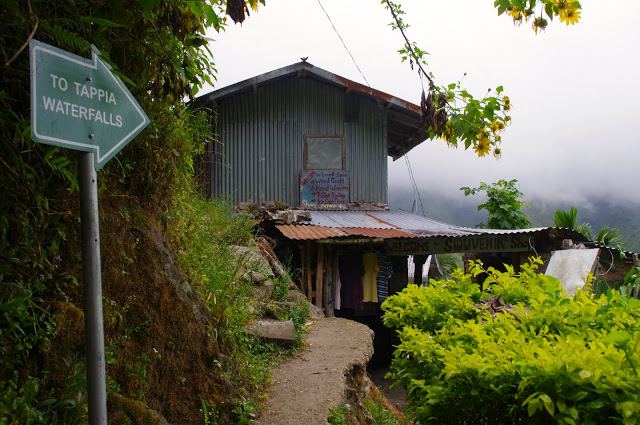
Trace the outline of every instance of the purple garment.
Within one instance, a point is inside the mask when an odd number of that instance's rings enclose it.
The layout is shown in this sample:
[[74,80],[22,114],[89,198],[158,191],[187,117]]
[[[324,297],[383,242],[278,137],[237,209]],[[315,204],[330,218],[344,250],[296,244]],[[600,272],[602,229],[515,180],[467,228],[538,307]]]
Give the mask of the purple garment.
[[348,251],[342,254],[339,259],[339,272],[341,284],[341,308],[344,309],[364,310],[363,297],[363,290],[362,277],[365,271],[362,260],[362,254],[358,251]]

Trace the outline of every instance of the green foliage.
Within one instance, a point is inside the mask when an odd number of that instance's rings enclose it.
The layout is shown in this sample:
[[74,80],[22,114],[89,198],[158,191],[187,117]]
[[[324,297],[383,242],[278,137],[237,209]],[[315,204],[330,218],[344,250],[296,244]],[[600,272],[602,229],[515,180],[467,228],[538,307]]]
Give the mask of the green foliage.
[[554,225],[557,227],[563,227],[567,228],[572,229],[583,235],[589,239],[591,239],[591,226],[587,223],[578,224],[577,215],[578,211],[575,207],[571,207],[570,211],[559,210],[555,212],[554,217]]
[[620,288],[620,291],[623,296],[632,296],[635,298],[640,298],[639,294],[640,290],[640,266],[633,266],[629,271],[624,278],[623,287]]
[[618,282],[610,283],[602,281],[598,281],[594,283],[594,293],[596,296],[605,295],[610,296],[613,290],[619,292],[622,297],[633,298],[640,299],[640,267],[634,266],[625,274],[623,282]]
[[520,200],[525,195],[516,188],[517,179],[507,181],[502,179],[489,185],[483,182],[476,188],[463,187],[459,190],[463,190],[466,196],[486,192],[486,202],[478,206],[478,211],[484,209],[488,211],[487,220],[487,224],[481,223],[475,227],[485,227],[493,229],[513,229],[526,228],[531,225],[525,214],[521,211],[521,207],[529,207],[526,203]]
[[279,301],[285,301],[290,291],[290,278],[286,275],[274,280],[274,289],[271,295],[272,298]]
[[623,243],[623,237],[619,234],[620,230],[618,229],[610,229],[608,225],[599,230],[597,234],[593,238],[593,240],[605,246],[621,246]]
[[[401,342],[396,351],[392,366],[396,371],[392,376],[407,390],[412,418],[422,423],[540,423],[583,424],[612,423],[635,424],[640,416],[639,376],[640,354],[640,301],[624,297],[614,290],[598,298],[583,290],[567,297],[559,281],[534,272],[539,260],[535,260],[516,274],[512,268],[502,273],[492,268],[485,270],[479,262],[472,263],[468,275],[459,270],[452,280],[437,281],[425,288],[411,285],[402,292],[389,298],[383,305],[385,323],[398,329]],[[513,308],[511,312],[503,311],[491,316],[477,301],[498,295]],[[486,274],[483,292],[472,281],[472,276]]]
[[[239,267],[232,254],[231,245],[247,245],[251,237],[253,222],[249,215],[236,215],[231,203],[221,200],[209,200],[197,193],[191,192],[181,201],[171,215],[167,216],[175,235],[179,237],[182,248],[178,253],[183,266],[189,277],[201,293],[206,304],[216,317],[220,316],[225,320],[230,319],[224,314],[240,302],[248,302],[249,287],[234,277]],[[238,316],[239,323],[247,318]]]
[[371,416],[373,425],[400,425],[400,422],[393,413],[385,409],[384,405],[382,401],[382,394],[377,398],[372,397],[370,393],[364,400],[364,405]]
[[[257,413],[255,398],[270,384],[269,369],[275,365],[284,350],[273,344],[266,344],[258,338],[247,333],[245,325],[255,319],[258,312],[251,309],[253,283],[238,278],[238,271],[242,264],[233,254],[232,245],[250,245],[254,223],[253,218],[245,214],[235,214],[232,203],[222,200],[209,200],[194,192],[180,194],[182,198],[173,214],[167,217],[176,235],[180,236],[178,256],[189,279],[196,288],[213,317],[214,323],[212,334],[217,334],[229,349],[236,370],[226,377],[241,388],[244,396],[233,409],[237,423],[249,423]],[[303,326],[309,315],[308,304],[300,301],[282,312],[282,320],[293,320],[300,339],[303,333]],[[281,288],[279,297],[286,297],[289,289],[289,278],[276,279],[276,288]],[[210,423],[215,423],[216,414],[215,407],[203,405],[203,413]],[[221,373],[227,373],[220,364]]]
[[300,345],[306,332],[304,326],[307,322],[310,315],[309,304],[305,301],[302,300],[295,303],[291,306],[286,307],[284,313],[278,316],[278,319],[283,321],[290,320],[293,322],[297,335],[297,344]]
[[608,225],[600,229],[597,234],[593,235],[591,232],[591,225],[587,223],[578,224],[577,215],[578,211],[575,207],[571,207],[570,211],[559,210],[554,213],[554,225],[558,227],[564,227],[572,229],[586,237],[588,240],[596,242],[604,246],[614,246],[621,250],[624,242],[619,229],[610,229]]
[[201,412],[203,413],[204,421],[204,425],[222,425],[222,423],[218,416],[214,406],[206,402],[201,396],[201,406],[202,404]]
[[[400,423],[394,414],[385,409],[381,394],[378,398],[374,398],[370,392],[364,399],[363,403],[368,413],[371,425],[400,425]],[[352,409],[351,405],[348,403],[339,408],[334,408],[330,410],[327,423],[331,425],[354,425],[362,423]]]
[[493,6],[497,8],[499,16],[505,13],[511,16],[515,25],[520,25],[523,21],[526,22],[532,21],[532,27],[536,34],[540,31],[545,30],[548,25],[547,19],[543,18],[543,13],[552,21],[556,16],[567,25],[573,25],[579,21],[581,12],[581,6],[578,1],[564,0],[495,0]]
[[[69,381],[66,388],[53,388],[43,361],[56,334],[55,319],[50,312],[51,302],[66,299],[79,305],[77,281],[80,266],[77,252],[79,223],[76,152],[34,143],[30,137],[30,68],[27,42],[31,37],[86,57],[90,54],[90,45],[95,44],[120,77],[127,83],[153,123],[99,172],[101,219],[157,223],[169,230],[174,222],[168,212],[173,210],[173,204],[183,202],[192,185],[193,155],[201,149],[204,138],[209,136],[207,119],[204,114],[195,114],[184,107],[184,99],[194,95],[205,82],[211,83],[215,73],[204,35],[207,28],[220,30],[224,24],[225,5],[218,1],[206,2],[178,0],[99,1],[7,0],[0,10],[0,62],[4,65],[0,77],[0,180],[4,183],[0,207],[0,394],[0,423],[71,423],[82,420],[84,400],[77,392],[66,394],[75,384]],[[146,360],[141,358],[139,368],[132,364],[131,374],[144,375]],[[127,251],[122,253],[127,271],[135,266]],[[79,382],[84,372],[73,364],[69,369]],[[143,216],[129,217],[130,211],[144,211]],[[117,389],[117,383],[109,379],[110,389]],[[115,354],[118,347],[106,347]]]
[[452,274],[455,270],[463,267],[463,262],[461,254],[452,253],[454,254],[438,254],[437,256],[440,267],[443,274],[443,278],[450,278]]
[[437,86],[433,74],[425,69],[427,66],[426,57],[428,53],[408,38],[407,33],[409,26],[403,19],[405,13],[401,5],[388,0],[380,1],[391,14],[393,19],[391,25],[392,29],[401,31],[405,44],[398,51],[402,62],[408,62],[412,69],[416,68],[421,79],[426,78],[429,83],[428,90],[423,90],[421,102],[423,129],[428,132],[430,139],[442,138],[451,146],[456,146],[460,143],[467,149],[473,146],[473,150],[481,157],[492,151],[496,159],[502,155],[499,146],[501,140],[500,134],[512,119],[508,114],[512,106],[508,97],[503,95],[503,86],[496,87],[494,94],[490,88],[482,98],[476,98],[462,87],[462,80],[443,86]]
[[239,401],[233,411],[237,416],[237,425],[248,425],[254,422],[256,417],[257,411],[257,407],[253,401],[244,398]]
[[350,405],[346,403],[343,407],[331,409],[328,417],[327,422],[330,425],[347,425],[353,423],[349,421],[350,415]]
[[[422,111],[423,129],[427,131],[430,139],[442,138],[451,146],[457,146],[460,142],[467,149],[471,147],[481,158],[492,151],[495,158],[501,158],[501,138],[500,134],[512,119],[508,114],[512,107],[509,97],[503,94],[503,86],[497,86],[494,94],[490,88],[482,98],[476,98],[462,87],[461,80],[447,85],[438,86],[432,73],[426,70],[427,66],[426,57],[428,53],[407,37],[409,26],[404,20],[405,12],[400,4],[387,0],[380,1],[391,14],[392,18],[391,26],[393,30],[399,30],[403,37],[404,43],[402,48],[398,50],[402,62],[408,62],[412,70],[416,67],[420,78],[428,80],[429,84],[426,95],[424,88],[422,98]],[[536,33],[546,28],[549,22],[543,16],[543,12],[551,21],[555,16],[568,25],[577,23],[580,18],[581,6],[578,1],[552,0],[495,0],[494,4],[500,16],[506,12],[512,17],[515,24],[519,25],[523,20],[527,22],[531,19],[533,28]]]

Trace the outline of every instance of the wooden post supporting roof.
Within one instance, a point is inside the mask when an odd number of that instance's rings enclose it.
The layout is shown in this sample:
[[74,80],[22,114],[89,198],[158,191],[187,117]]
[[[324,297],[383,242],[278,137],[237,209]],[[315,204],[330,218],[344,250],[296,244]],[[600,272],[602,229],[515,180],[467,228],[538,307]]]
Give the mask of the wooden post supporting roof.
[[306,271],[307,291],[307,297],[309,302],[312,302],[312,294],[313,290],[312,283],[312,273],[311,269],[312,259],[312,248],[311,241],[306,241],[305,248],[305,262],[304,267]]
[[300,289],[303,294],[307,297],[307,288],[306,284],[307,278],[307,274],[308,272],[305,266],[306,264],[306,253],[305,248],[303,243],[296,244],[300,254],[301,263],[300,284]]
[[413,256],[415,266],[414,273],[414,284],[417,285],[421,286],[422,284],[423,267],[427,257],[426,255],[414,255],[414,258]]
[[329,307],[329,275],[331,268],[330,264],[332,255],[332,247],[328,245],[324,263],[325,265],[324,269],[326,272],[324,272],[322,297],[323,301],[323,307],[325,311],[325,317],[331,317],[331,310]]
[[316,297],[315,304],[317,307],[322,308],[323,294],[324,268],[324,246],[320,244],[318,246],[317,264],[316,271],[316,289],[315,293]]

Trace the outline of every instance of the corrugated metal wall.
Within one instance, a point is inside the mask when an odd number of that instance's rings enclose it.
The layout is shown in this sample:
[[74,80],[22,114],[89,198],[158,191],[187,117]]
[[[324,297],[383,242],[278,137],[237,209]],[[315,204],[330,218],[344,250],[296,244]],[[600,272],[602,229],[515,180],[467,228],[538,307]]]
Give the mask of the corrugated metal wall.
[[387,178],[386,111],[373,102],[359,96],[359,114],[357,122],[345,122],[344,106],[345,98],[344,91],[308,78],[289,78],[260,87],[257,92],[243,93],[220,101],[218,105],[218,121],[211,186],[213,195],[219,197],[227,196],[234,202],[249,201],[261,204],[266,201],[281,201],[297,207],[300,203],[299,174],[303,168],[304,134],[325,135],[344,135],[345,143],[346,167],[350,174],[350,201],[367,200],[387,203]]

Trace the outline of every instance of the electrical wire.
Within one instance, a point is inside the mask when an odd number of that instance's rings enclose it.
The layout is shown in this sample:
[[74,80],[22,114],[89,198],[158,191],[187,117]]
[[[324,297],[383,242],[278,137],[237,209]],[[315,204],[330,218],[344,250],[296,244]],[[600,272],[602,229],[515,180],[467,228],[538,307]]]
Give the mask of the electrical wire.
[[[318,0],[318,3],[325,14],[335,32],[339,38],[343,45],[343,46],[351,58],[354,64],[367,85],[367,86],[371,88],[371,86],[351,53],[345,43],[342,37],[335,26],[329,15],[323,6],[320,0]],[[426,217],[420,193],[416,182],[413,173],[409,160],[408,156],[405,152],[404,156],[407,167],[414,192],[414,200],[415,202],[416,195],[419,202],[422,215]],[[420,74],[421,81],[422,83],[422,74]]]
[[609,273],[613,267],[614,265],[614,258],[613,254],[609,248],[607,247],[602,247],[605,249],[609,252],[611,259],[611,263],[607,271],[603,273],[599,273],[596,275],[603,276]]
[[422,202],[420,193],[414,176],[413,173],[407,153],[406,152],[404,156],[407,167],[414,192],[414,202],[415,200],[416,194],[417,196],[423,216],[426,217],[423,204]]
[[531,241],[531,238],[528,238],[528,242],[530,247],[533,251],[534,252],[536,257],[538,257],[539,256],[536,250]]
[[336,28],[331,19],[329,15],[323,6],[320,0],[318,0],[318,2],[321,8],[327,17],[330,23],[343,45],[345,49],[351,58],[353,62],[363,78],[369,88],[371,88],[371,86],[358,65],[355,60],[355,59],[347,47],[343,39]]

